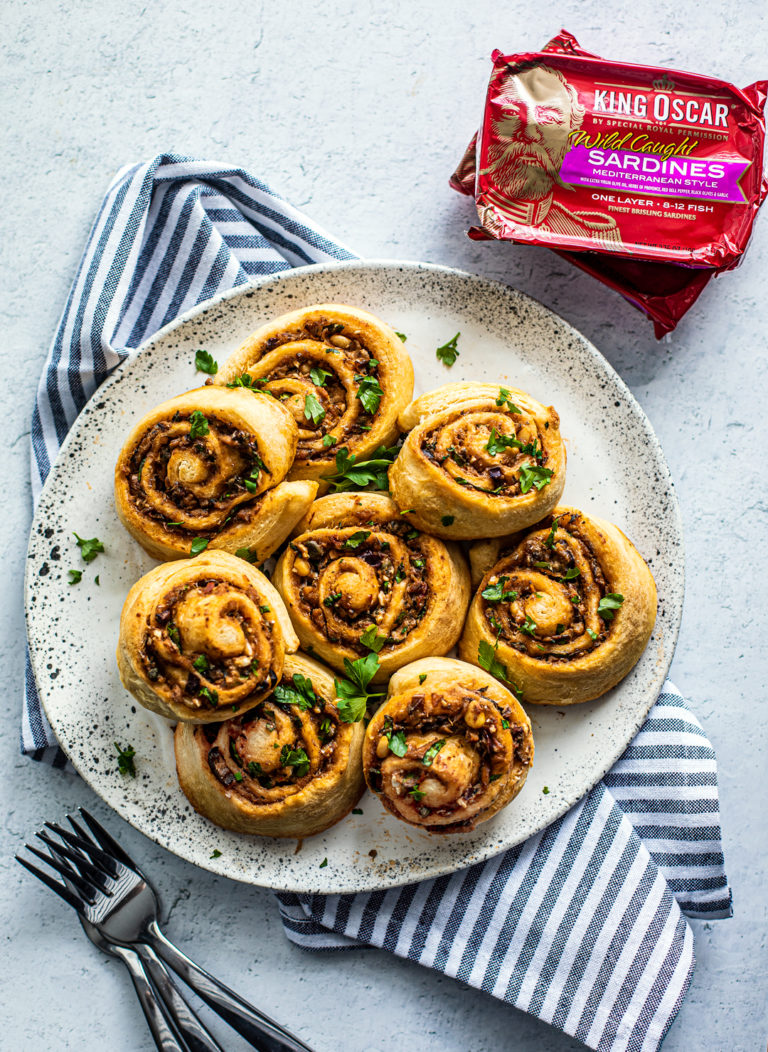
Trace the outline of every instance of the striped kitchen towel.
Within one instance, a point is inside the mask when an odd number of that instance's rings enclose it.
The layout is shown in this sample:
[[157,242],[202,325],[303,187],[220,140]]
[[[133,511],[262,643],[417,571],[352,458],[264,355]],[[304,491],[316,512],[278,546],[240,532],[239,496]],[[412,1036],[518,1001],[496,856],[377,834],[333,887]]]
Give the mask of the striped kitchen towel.
[[[384,892],[342,896],[279,895],[283,923],[290,939],[309,949],[342,949],[362,944],[378,946],[454,976],[539,1017],[597,1050],[656,1050],[678,1010],[693,970],[693,937],[686,917],[714,919],[731,915],[730,894],[724,872],[714,751],[682,697],[667,683],[638,736],[599,786],[557,822],[519,847],[453,875]],[[92,230],[40,382],[32,427],[32,478],[36,498],[71,423],[109,372],[152,334],[186,310],[222,291],[293,266],[355,257],[243,169],[169,155],[123,169],[112,182]],[[22,751],[61,767],[67,763],[43,715],[29,663],[22,723]]]

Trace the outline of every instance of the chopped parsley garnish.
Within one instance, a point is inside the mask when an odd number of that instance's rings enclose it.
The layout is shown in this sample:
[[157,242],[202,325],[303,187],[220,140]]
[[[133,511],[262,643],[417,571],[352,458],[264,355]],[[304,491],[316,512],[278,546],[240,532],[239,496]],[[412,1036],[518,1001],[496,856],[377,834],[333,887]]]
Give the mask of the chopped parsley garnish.
[[434,742],[427,750],[422,758],[422,764],[428,767],[432,765],[434,759],[440,751],[446,744],[446,740],[445,739]]
[[375,450],[373,458],[358,462],[354,454],[350,455],[347,446],[338,449],[336,453],[336,472],[321,477],[331,482],[331,492],[339,492],[354,489],[362,489],[370,485],[375,489],[384,490],[388,488],[388,470],[399,451],[399,447],[390,447],[380,446]]
[[401,565],[396,572],[394,579],[396,583],[402,582],[405,578],[405,573]]
[[209,662],[207,656],[204,654],[200,654],[192,663],[194,668],[199,672],[205,674],[209,668]]
[[103,543],[97,538],[87,539],[82,538],[76,533],[74,533],[77,545],[80,549],[82,558],[84,562],[89,563],[93,561],[99,553],[103,553],[105,551]]
[[427,678],[427,673],[421,673],[418,678],[419,680],[419,685],[423,684]]
[[257,392],[266,384],[267,380],[264,378],[252,378],[250,374],[246,372],[237,377],[232,381],[226,384],[227,388],[243,388]]
[[323,601],[324,605],[328,607],[332,607],[338,602],[342,595],[342,592],[335,592],[329,594]]
[[214,849],[212,853],[209,857],[211,858],[209,859],[216,859],[220,857],[221,857],[222,853],[219,849]]
[[451,367],[455,362],[460,353],[457,348],[457,341],[461,334],[459,331],[448,342],[436,349],[436,356],[446,367]]
[[198,690],[198,696],[202,698],[209,703],[212,707],[216,707],[218,705],[219,697],[218,693],[204,686]]
[[504,729],[508,729],[510,725],[509,720],[505,719],[502,719],[501,724],[502,728]]
[[271,612],[271,607],[267,604],[263,604],[259,606],[260,613],[265,614]]
[[503,407],[505,404],[511,413],[519,415],[522,415],[522,411],[512,400],[512,396],[510,390],[500,386],[499,395],[496,400],[496,405]]
[[593,641],[597,641],[598,637],[597,633],[592,629],[588,628],[586,629],[587,633]]
[[388,636],[378,632],[377,626],[373,624],[363,632],[360,638],[361,644],[374,652],[378,654],[387,642]]
[[70,580],[68,584],[73,585],[80,583],[82,576],[82,571],[71,569],[68,572]]
[[543,795],[548,795],[550,791],[548,786],[544,786],[542,790]]
[[204,414],[199,410],[194,410],[190,415],[189,420],[190,426],[189,437],[194,439],[203,437],[209,434],[209,426],[208,421]]
[[505,585],[508,580],[508,576],[501,576],[495,584],[490,584],[481,592],[481,596],[488,602],[494,603],[503,602],[510,602],[517,598],[519,592],[510,590],[505,592]]
[[324,387],[326,381],[332,374],[332,373],[317,366],[313,366],[310,370],[310,377],[315,385],[319,387]]
[[447,527],[453,524],[455,520],[455,517],[451,515],[446,515],[441,518],[441,522],[443,526]]
[[360,400],[366,412],[373,416],[377,411],[384,393],[376,376],[363,376],[362,375],[354,377],[358,382],[358,389],[355,396]]
[[218,364],[211,354],[207,351],[199,348],[195,353],[195,366],[196,370],[210,375],[215,375],[218,371]]
[[235,555],[240,558],[250,563],[255,563],[257,560],[257,552],[252,549],[247,547],[236,549]]
[[580,576],[581,572],[578,567],[574,567],[567,570],[563,576],[562,574],[562,580],[566,581],[568,580],[572,580]]
[[395,755],[401,758],[406,755],[408,748],[404,731],[401,730],[394,732],[390,726],[389,731],[385,733],[388,739],[390,751]]
[[292,685],[285,683],[278,684],[274,689],[274,698],[282,704],[297,706],[302,712],[312,709],[317,703],[317,697],[312,683],[309,678],[297,673],[292,676]]
[[538,626],[529,615],[526,615],[524,623],[517,626],[520,632],[521,632],[532,637],[534,636]]
[[329,448],[337,444],[338,439],[334,436],[329,434],[323,435],[322,443],[325,448]]
[[309,772],[310,766],[310,760],[305,750],[300,747],[294,750],[288,745],[284,745],[281,751],[280,758],[280,762],[283,767],[289,766],[293,768],[294,775],[299,778],[303,777]]
[[402,342],[406,342],[407,338],[406,334],[403,333],[395,330],[395,333]]
[[524,464],[520,467],[519,478],[521,491],[523,494],[528,493],[532,486],[539,490],[550,483],[554,472],[550,469],[537,465]]
[[209,539],[200,537],[197,537],[192,540],[190,551],[192,556],[196,556],[205,551],[209,544]]
[[169,624],[167,629],[167,633],[169,637],[181,651],[181,645],[180,634],[178,629],[174,624]]
[[417,786],[409,790],[409,794],[413,797],[416,802],[420,802],[426,794],[421,790]]
[[344,541],[344,546],[349,548],[356,549],[366,540],[370,537],[371,531],[360,530],[355,532]]
[[113,743],[117,752],[117,760],[119,773],[123,776],[127,774],[135,778],[136,774],[134,761],[135,753],[135,748],[131,745],[127,745],[124,749],[116,742]]
[[100,586],[100,575],[96,575],[94,579],[94,583],[98,586]]
[[323,868],[327,867],[328,863],[328,861],[327,857],[323,859],[323,861],[319,864],[319,868]]
[[610,621],[615,617],[615,613],[621,606],[624,600],[624,596],[617,593],[607,593],[599,602],[597,613],[606,621]]
[[559,518],[555,518],[553,522],[548,535],[544,542],[545,546],[553,550],[555,543],[555,534],[558,527]]
[[322,422],[327,413],[313,393],[306,393],[304,403],[304,417],[316,426]]
[[493,647],[485,640],[480,640],[478,652],[478,661],[481,667],[498,679],[509,682],[509,678],[506,666],[499,661],[496,655],[497,654],[498,640]]
[[251,777],[257,777],[263,773],[261,765],[257,762],[253,761],[249,761],[247,765],[247,771]]
[[238,782],[242,782],[243,778],[243,774],[242,771],[238,770],[233,772],[234,779]]
[[362,809],[358,808],[354,808],[351,813],[357,815],[361,815],[364,813]]
[[376,653],[372,651],[367,655],[354,661],[344,658],[344,666],[347,678],[334,680],[338,699],[337,707],[341,721],[346,723],[357,722],[363,719],[366,713],[369,697],[374,696],[381,696],[381,691],[377,694],[368,690],[369,685],[379,668],[379,661]]

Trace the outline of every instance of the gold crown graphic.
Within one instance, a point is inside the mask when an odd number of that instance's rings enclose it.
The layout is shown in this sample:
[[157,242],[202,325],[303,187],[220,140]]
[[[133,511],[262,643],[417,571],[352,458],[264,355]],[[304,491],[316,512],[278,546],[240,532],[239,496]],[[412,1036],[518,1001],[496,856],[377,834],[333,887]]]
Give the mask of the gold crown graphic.
[[652,87],[657,91],[673,91],[675,86],[673,81],[665,74],[664,76],[652,82]]

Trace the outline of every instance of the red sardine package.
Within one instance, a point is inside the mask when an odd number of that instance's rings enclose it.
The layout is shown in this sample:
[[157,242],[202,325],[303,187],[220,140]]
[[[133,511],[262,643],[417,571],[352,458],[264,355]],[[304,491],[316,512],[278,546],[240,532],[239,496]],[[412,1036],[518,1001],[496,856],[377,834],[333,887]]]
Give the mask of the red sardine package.
[[767,82],[761,81],[741,90],[721,80],[694,74],[604,60],[583,50],[572,35],[563,30],[541,52],[505,55],[495,51],[482,125],[452,178],[452,187],[474,197],[481,226],[470,229],[470,237],[547,246],[616,290],[653,319],[657,337],[672,330],[714,274],[737,266],[746,248],[758,210],[768,191],[763,171]]

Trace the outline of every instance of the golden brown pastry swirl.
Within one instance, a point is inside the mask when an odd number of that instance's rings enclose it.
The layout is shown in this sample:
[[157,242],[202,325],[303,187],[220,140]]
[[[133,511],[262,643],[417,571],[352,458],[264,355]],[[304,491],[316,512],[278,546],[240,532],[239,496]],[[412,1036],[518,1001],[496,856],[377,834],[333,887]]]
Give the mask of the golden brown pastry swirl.
[[547,408],[522,391],[489,383],[451,383],[416,399],[399,417],[399,427],[409,433],[389,473],[391,495],[411,523],[440,537],[463,539],[504,535],[540,520],[556,505],[565,483],[565,451],[559,432],[559,417],[552,407]]
[[301,654],[287,656],[282,678],[268,698],[249,711],[218,724],[199,725],[179,724],[174,735],[179,784],[196,809],[220,826],[240,832],[272,836],[301,837],[315,834],[335,823],[355,805],[363,790],[361,753],[364,731],[361,723],[342,723],[337,712],[333,677],[325,667]]
[[633,545],[615,525],[571,508],[558,507],[553,515],[527,532],[499,541],[476,544],[472,552],[473,570],[483,577],[469,611],[459,650],[465,661],[486,662],[492,648],[508,679],[519,688],[525,701],[561,705],[590,700],[603,694],[627,674],[643,652],[653,628],[656,612],[656,590],[650,571]]
[[380,662],[377,682],[410,661],[427,654],[445,654],[459,638],[468,602],[470,585],[467,566],[458,548],[422,533],[406,522],[388,496],[374,493],[332,494],[317,500],[297,528],[298,533],[279,560],[272,580],[285,601],[300,641],[334,667],[343,671],[345,659],[355,660],[375,648]]
[[115,471],[115,495],[118,514],[124,525],[151,555],[161,560],[179,558],[195,553],[194,541],[232,552],[245,548],[251,561],[263,561],[279,546],[314,498],[318,486],[310,482],[284,482],[296,451],[297,429],[291,414],[275,399],[241,390],[206,387],[186,393],[159,405],[136,425],[122,450]]
[[271,692],[281,676],[286,652],[297,650],[298,642],[280,597],[264,575],[243,560],[219,551],[210,551],[194,559],[162,564],[141,578],[130,590],[122,611],[117,659],[123,685],[147,708],[173,719],[204,723],[221,720],[221,712],[243,712]]
[[489,674],[463,662],[450,659],[426,658],[404,667],[391,678],[388,697],[367,726],[363,754],[364,772],[369,787],[396,817],[432,832],[465,832],[494,815],[521,790],[532,763],[534,750],[530,721],[512,694]]
[[335,450],[345,446],[358,461],[366,458],[382,445],[390,445],[397,436],[397,416],[413,395],[413,369],[402,342],[388,325],[367,312],[346,305],[322,304],[288,313],[261,327],[222,365],[215,382],[222,384],[242,383],[273,396],[290,411],[298,428],[298,447],[289,478],[318,480],[335,470]]

